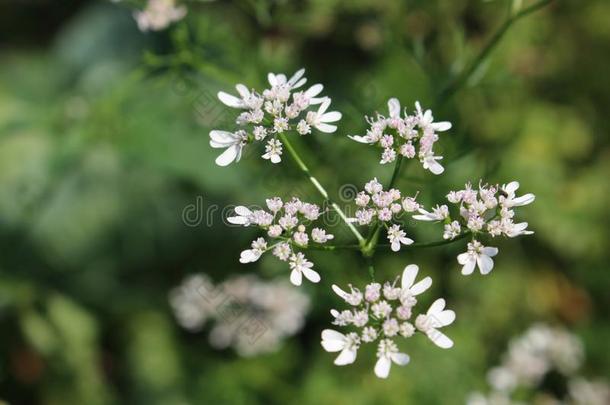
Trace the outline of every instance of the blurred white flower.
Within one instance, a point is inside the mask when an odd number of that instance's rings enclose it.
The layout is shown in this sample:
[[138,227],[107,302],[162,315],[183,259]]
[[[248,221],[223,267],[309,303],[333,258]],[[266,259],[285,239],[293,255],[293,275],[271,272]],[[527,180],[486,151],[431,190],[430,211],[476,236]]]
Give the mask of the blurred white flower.
[[146,7],[141,11],[134,11],[134,17],[138,26],[141,31],[157,31],[165,29],[173,22],[179,21],[186,15],[187,11],[186,7],[182,6],[176,6],[175,0],[148,0]]

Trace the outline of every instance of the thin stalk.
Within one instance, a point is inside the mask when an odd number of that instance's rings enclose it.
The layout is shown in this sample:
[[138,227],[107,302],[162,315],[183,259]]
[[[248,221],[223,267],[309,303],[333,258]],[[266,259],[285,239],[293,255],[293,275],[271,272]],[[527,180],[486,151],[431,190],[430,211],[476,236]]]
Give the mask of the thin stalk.
[[294,160],[298,167],[310,181],[325,200],[329,201],[333,209],[337,212],[340,217],[357,239],[360,245],[365,244],[365,239],[349,220],[341,208],[335,202],[331,200],[328,193],[318,180],[312,174],[309,169],[285,135],[282,132],[279,137],[287,150]]
[[[381,225],[378,221],[372,228],[366,241],[363,246],[362,251],[363,255],[368,256],[373,256],[376,247],[381,229]],[[391,179],[388,185],[387,189],[391,189],[395,184],[398,178],[403,160],[403,156],[398,154],[395,164]]]
[[[415,243],[408,245],[402,247],[405,249],[418,248],[422,248],[433,247],[451,244],[452,243],[471,235],[471,231],[467,231],[462,233],[454,238],[453,239],[445,240],[446,239],[428,242]],[[377,247],[384,248],[389,248],[391,244],[378,244]]]
[[445,102],[453,96],[471,77],[494,49],[512,25],[522,18],[542,8],[554,0],[541,0],[533,4],[508,17],[473,61],[458,75],[445,86],[439,93],[436,104],[440,104],[441,102]]

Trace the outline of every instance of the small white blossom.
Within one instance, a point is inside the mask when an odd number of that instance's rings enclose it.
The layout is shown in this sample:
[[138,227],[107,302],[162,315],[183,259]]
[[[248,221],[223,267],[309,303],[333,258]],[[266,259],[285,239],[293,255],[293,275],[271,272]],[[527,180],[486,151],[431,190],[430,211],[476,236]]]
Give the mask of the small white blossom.
[[463,275],[471,275],[476,265],[482,274],[485,275],[492,271],[494,264],[493,260],[491,258],[498,254],[498,249],[494,247],[485,247],[479,241],[474,240],[468,244],[468,251],[457,256],[458,263],[463,265],[462,272]]
[[419,315],[416,319],[415,324],[416,328],[427,335],[431,341],[441,348],[451,348],[453,345],[453,341],[437,329],[451,324],[455,319],[455,312],[451,310],[445,310],[445,300],[441,298],[435,301],[430,307],[426,314]]
[[210,131],[210,146],[214,148],[222,148],[226,149],[222,154],[217,157],[215,163],[220,166],[226,166],[234,161],[238,162],[241,157],[243,148],[247,141],[247,134],[242,129],[233,133],[232,132],[217,130]]
[[303,253],[299,252],[291,255],[289,264],[291,269],[290,280],[293,284],[299,286],[302,282],[302,275],[310,281],[317,284],[320,280],[320,275],[316,271],[312,269],[313,263],[306,259]]
[[406,245],[412,244],[414,241],[411,239],[406,237],[406,233],[402,230],[399,225],[392,225],[387,232],[387,236],[389,241],[391,245],[391,250],[395,252],[400,251],[401,244]]
[[315,228],[311,230],[311,235],[314,242],[323,244],[330,240],[334,239],[334,235],[330,234],[327,234],[325,230],[320,228]]
[[282,148],[282,144],[279,140],[275,139],[270,139],[265,147],[265,151],[266,153],[262,155],[263,159],[269,160],[275,164],[281,162]]
[[380,378],[387,378],[391,368],[391,364],[394,363],[398,365],[403,366],[409,363],[410,359],[408,355],[404,353],[400,353],[395,343],[389,339],[384,339],[379,342],[377,353],[378,360],[377,361],[374,370],[376,376]]
[[356,359],[358,349],[360,345],[360,338],[354,333],[350,333],[346,335],[331,329],[325,329],[322,333],[322,341],[321,343],[324,349],[329,352],[340,352],[339,356],[335,359],[334,364],[340,366],[341,366],[353,363]]

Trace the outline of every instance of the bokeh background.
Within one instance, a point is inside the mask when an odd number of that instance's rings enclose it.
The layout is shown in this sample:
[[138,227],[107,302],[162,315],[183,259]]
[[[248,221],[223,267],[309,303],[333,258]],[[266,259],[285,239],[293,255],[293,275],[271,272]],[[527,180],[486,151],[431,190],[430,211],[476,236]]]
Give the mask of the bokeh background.
[[[187,18],[160,32],[140,33],[131,13],[141,2],[3,0],[0,4],[0,384],[0,399],[12,404],[463,404],[471,391],[488,391],[487,370],[500,363],[509,341],[537,322],[564,327],[582,340],[585,356],[580,374],[593,378],[610,376],[609,272],[610,132],[610,3],[606,1],[556,1],[513,24],[490,54],[455,94],[442,93],[449,82],[472,62],[504,22],[511,7],[527,7],[529,1],[259,0],[189,1]],[[238,264],[239,253],[256,235],[256,231],[224,226],[222,218],[230,204],[261,204],[269,195],[294,196],[320,203],[313,189],[287,158],[274,168],[254,150],[236,164],[222,169],[212,163],[218,152],[207,145],[210,128],[231,128],[233,117],[215,98],[217,90],[231,90],[237,81],[261,89],[268,71],[291,73],[304,66],[311,82],[323,82],[335,108],[345,114],[338,132],[296,139],[305,159],[338,201],[347,205],[349,190],[376,176],[387,182],[392,168],[378,165],[378,151],[349,141],[346,135],[365,131],[364,115],[385,111],[387,98],[394,96],[410,107],[417,99],[454,125],[438,144],[445,157],[446,174],[435,177],[412,163],[397,182],[402,191],[430,204],[470,180],[498,183],[519,180],[523,191],[536,193],[536,203],[518,211],[536,235],[498,242],[500,252],[491,275],[462,277],[454,257],[465,249],[462,242],[438,248],[376,255],[377,277],[392,279],[413,261],[436,281],[422,306],[443,295],[459,316],[447,332],[456,343],[452,350],[441,350],[422,338],[409,339],[401,348],[412,356],[408,367],[394,367],[388,381],[378,380],[373,373],[374,350],[362,350],[355,365],[338,369],[319,345],[319,333],[332,321],[327,310],[340,304],[329,288],[332,283],[366,283],[366,266],[356,252],[311,253],[323,283],[300,287],[310,303],[303,328],[269,353],[244,357],[231,348],[218,350],[209,343],[210,322],[197,332],[184,329],[175,318],[168,294],[190,274],[206,273],[215,284],[239,275],[256,274],[263,282],[288,279],[286,266],[269,256],[251,266]],[[419,241],[439,239],[439,226],[411,224],[410,233]],[[553,380],[533,390],[566,393],[564,384]],[[350,242],[349,233],[339,226],[333,230],[339,240]]]

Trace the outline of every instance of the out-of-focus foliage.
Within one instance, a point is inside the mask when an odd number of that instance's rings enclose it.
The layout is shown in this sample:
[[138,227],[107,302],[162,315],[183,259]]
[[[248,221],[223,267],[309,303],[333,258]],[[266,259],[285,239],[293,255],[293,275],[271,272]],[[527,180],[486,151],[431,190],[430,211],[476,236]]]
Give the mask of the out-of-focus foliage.
[[[610,375],[608,306],[610,171],[610,74],[610,3],[603,0],[576,2],[557,1],[516,23],[464,87],[448,100],[436,96],[477,54],[505,18],[509,1],[237,0],[190,3],[187,19],[160,33],[140,34],[127,6],[108,3],[9,2],[0,6],[2,16],[16,31],[0,43],[0,323],[0,397],[12,404],[252,404],[257,403],[334,404],[462,403],[469,392],[485,388],[485,371],[498,362],[507,342],[537,320],[564,324],[583,339],[587,356],[584,375]],[[212,164],[217,153],[208,146],[208,130],[232,125],[214,94],[239,82],[258,88],[269,71],[288,73],[305,66],[311,81],[323,82],[337,109],[345,114],[337,134],[319,134],[298,140],[306,159],[330,191],[349,183],[359,187],[373,176],[388,179],[392,167],[379,167],[377,152],[348,140],[345,135],[364,131],[364,115],[384,110],[387,99],[393,95],[409,106],[416,100],[434,108],[436,117],[454,122],[454,128],[438,142],[447,162],[445,175],[436,178],[411,164],[397,184],[409,195],[421,189],[424,202],[438,201],[445,191],[481,177],[490,182],[521,181],[522,189],[537,194],[536,202],[521,211],[536,235],[500,244],[495,270],[488,276],[461,277],[455,255],[464,250],[461,244],[378,257],[376,264],[380,278],[392,279],[413,260],[435,280],[430,297],[443,294],[459,316],[449,332],[457,345],[446,352],[421,339],[409,340],[410,365],[393,369],[390,380],[380,381],[373,375],[374,353],[362,352],[356,365],[338,369],[319,345],[319,332],[330,323],[328,309],[338,303],[329,290],[330,284],[367,281],[366,266],[356,253],[315,253],[315,263],[323,278],[321,285],[302,287],[313,303],[305,328],[274,353],[248,359],[209,347],[205,333],[189,333],[176,324],[167,295],[188,274],[203,271],[219,282],[234,274],[257,272],[261,278],[289,277],[284,267],[271,260],[240,266],[236,259],[255,234],[222,224],[228,204],[261,202],[269,195],[297,195],[315,202],[318,197],[287,159],[275,168],[252,151],[238,164],[223,169]],[[411,228],[416,240],[436,240],[439,229],[422,223]],[[39,31],[26,16],[47,24]],[[339,241],[349,241],[349,234],[337,229]]]

